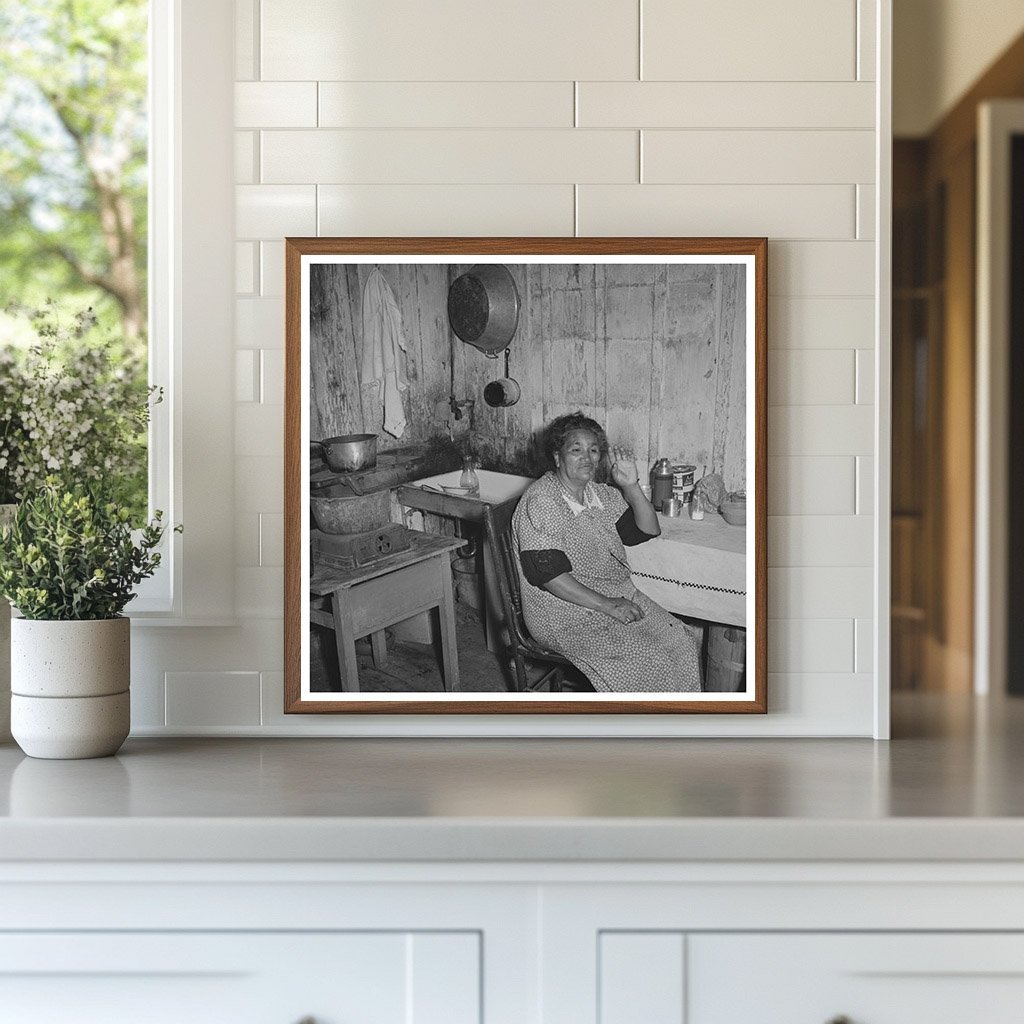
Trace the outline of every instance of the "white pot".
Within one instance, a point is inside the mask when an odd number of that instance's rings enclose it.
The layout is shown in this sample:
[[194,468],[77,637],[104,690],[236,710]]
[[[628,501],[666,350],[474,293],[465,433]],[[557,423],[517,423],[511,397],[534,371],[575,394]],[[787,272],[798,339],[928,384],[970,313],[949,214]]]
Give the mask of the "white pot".
[[126,618],[66,621],[30,620],[16,617],[11,620],[11,730],[14,738],[28,756],[48,758],[79,758],[105,756],[115,753],[130,731],[130,620]]
[[[10,639],[11,606],[6,599],[0,596],[0,744],[11,740],[10,720],[10,692],[11,688]],[[0,527],[12,522],[16,508],[16,504],[0,503]]]

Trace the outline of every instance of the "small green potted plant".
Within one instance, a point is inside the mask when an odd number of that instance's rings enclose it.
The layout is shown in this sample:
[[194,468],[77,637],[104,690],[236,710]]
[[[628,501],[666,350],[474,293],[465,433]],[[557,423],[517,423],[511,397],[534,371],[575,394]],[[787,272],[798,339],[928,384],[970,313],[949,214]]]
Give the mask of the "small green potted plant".
[[96,489],[81,486],[66,488],[53,476],[19,504],[12,523],[0,529],[0,591],[17,610],[11,622],[12,734],[27,755],[49,758],[81,758],[114,754],[130,730],[130,620],[122,615],[138,583],[153,574],[160,562],[159,544],[165,532],[160,513],[140,530],[133,531],[128,510]]
[[[2,312],[0,346],[0,525],[11,520],[20,501],[35,493],[53,473],[72,483],[107,489],[106,501],[115,501],[135,525],[143,522],[147,514],[147,427],[152,406],[161,401],[161,390],[148,385],[140,352],[127,352],[115,336],[100,329],[92,308],[70,311],[49,299],[41,307],[13,304]],[[0,741],[10,738],[10,606],[0,596]]]

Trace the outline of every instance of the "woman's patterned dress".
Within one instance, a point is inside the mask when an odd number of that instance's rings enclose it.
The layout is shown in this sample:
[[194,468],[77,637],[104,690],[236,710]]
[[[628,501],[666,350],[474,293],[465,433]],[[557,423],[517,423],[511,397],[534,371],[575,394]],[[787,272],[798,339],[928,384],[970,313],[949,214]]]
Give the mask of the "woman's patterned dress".
[[[587,677],[597,691],[647,691],[692,692],[701,690],[697,641],[684,625],[633,586],[623,544],[616,525],[629,507],[619,490],[603,484],[588,484],[581,506],[550,471],[526,490],[513,516],[513,529],[521,555],[519,567],[525,623],[536,640],[566,655]],[[537,565],[548,568],[539,575],[549,578],[568,570],[582,584],[608,597],[626,597],[646,613],[638,622],[622,623],[601,612],[567,602],[527,579],[524,562],[537,580]]]

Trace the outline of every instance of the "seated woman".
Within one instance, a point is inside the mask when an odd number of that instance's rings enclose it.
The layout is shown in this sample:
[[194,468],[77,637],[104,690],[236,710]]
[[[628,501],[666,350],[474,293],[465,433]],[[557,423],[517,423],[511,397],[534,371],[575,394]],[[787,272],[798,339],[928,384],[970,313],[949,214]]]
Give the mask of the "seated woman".
[[593,482],[599,463],[609,451],[606,434],[597,422],[579,412],[554,419],[545,432],[545,450],[555,467],[527,489],[513,517],[513,531],[519,546],[522,599],[525,623],[536,640],[562,653],[584,673],[597,691],[654,691],[689,692],[701,690],[699,656],[696,640],[679,621],[633,586],[623,545],[637,545],[661,533],[657,515],[640,488],[635,464],[618,449],[612,449],[611,479],[615,487]]

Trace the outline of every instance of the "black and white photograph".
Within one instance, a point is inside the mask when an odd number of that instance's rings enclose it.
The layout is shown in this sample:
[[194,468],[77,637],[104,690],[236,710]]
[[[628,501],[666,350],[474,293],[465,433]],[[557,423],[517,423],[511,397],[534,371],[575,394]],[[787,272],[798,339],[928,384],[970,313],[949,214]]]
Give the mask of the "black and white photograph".
[[291,239],[288,243],[286,502],[286,710],[293,712],[582,713],[764,712],[766,706],[764,659],[764,454],[765,244],[763,239]]

